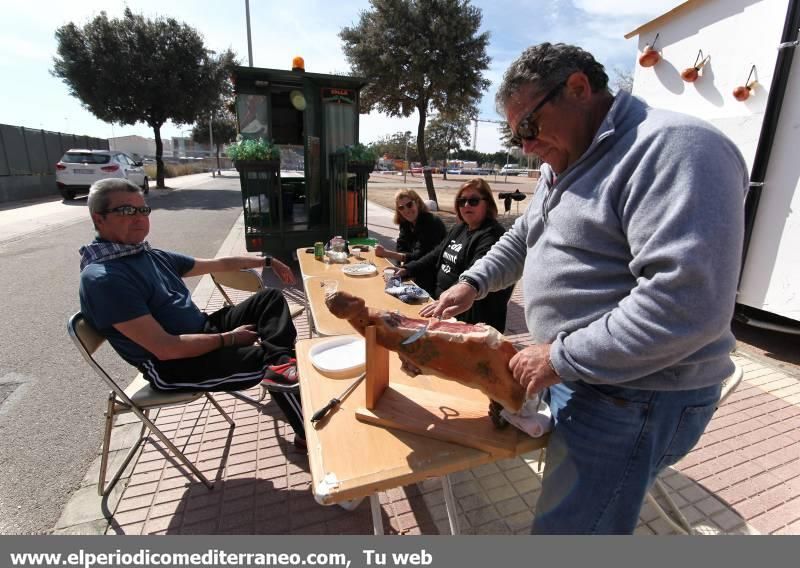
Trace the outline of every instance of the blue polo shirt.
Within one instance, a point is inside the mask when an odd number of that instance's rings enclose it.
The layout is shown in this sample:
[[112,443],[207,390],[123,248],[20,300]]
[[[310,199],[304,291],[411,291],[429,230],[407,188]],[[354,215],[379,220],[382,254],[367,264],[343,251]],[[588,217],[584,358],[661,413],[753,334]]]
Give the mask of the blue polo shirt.
[[194,258],[174,252],[153,249],[138,254],[89,265],[80,273],[80,308],[89,323],[108,339],[113,348],[129,363],[136,365],[156,357],[114,329],[113,325],[124,322],[149,314],[171,335],[202,332],[207,316],[192,302],[191,295],[182,278],[195,264]]

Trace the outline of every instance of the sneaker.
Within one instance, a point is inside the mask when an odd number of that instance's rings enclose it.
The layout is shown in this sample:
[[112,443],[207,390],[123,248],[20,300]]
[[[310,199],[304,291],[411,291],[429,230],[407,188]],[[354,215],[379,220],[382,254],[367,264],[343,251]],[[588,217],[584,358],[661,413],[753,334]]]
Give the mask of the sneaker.
[[296,359],[292,358],[286,362],[276,365],[272,365],[268,366],[261,383],[268,391],[285,392],[299,392],[299,377],[297,369]]

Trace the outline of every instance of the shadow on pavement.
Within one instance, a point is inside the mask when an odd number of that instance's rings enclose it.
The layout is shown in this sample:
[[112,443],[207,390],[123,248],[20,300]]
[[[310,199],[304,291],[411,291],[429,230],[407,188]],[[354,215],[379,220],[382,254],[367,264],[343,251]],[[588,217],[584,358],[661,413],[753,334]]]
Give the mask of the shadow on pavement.
[[241,193],[235,191],[218,189],[183,189],[170,194],[167,199],[160,200],[155,204],[158,209],[177,210],[195,209],[214,210],[218,210],[242,207]]
[[755,352],[773,360],[795,366],[800,365],[800,335],[798,335],[754,327],[734,320],[731,326],[737,341],[746,344],[745,351],[755,350]]

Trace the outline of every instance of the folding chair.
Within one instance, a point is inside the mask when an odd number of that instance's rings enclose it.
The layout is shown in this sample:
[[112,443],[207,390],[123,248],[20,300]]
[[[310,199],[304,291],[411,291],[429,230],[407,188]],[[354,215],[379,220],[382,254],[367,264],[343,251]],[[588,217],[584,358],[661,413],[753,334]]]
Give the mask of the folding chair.
[[[208,392],[166,391],[156,391],[140,373],[127,388],[123,389],[118,382],[107,373],[93,356],[106,340],[85,319],[79,311],[68,320],[68,332],[78,350],[87,362],[112,390],[108,394],[98,487],[98,494],[105,497],[114,486],[144,440],[148,431],[154,433],[183,464],[211,490],[214,485],[198,469],[150,419],[149,414],[151,410],[190,403],[205,396],[230,425],[232,430],[236,424]],[[138,439],[107,486],[105,482],[109,450],[114,417],[126,413],[133,413],[141,420],[142,426]]]
[[[245,269],[237,271],[219,272],[210,274],[212,280],[223,297],[224,304],[228,306],[233,306],[234,304],[224,287],[254,293],[264,288],[263,281],[257,271],[253,269]],[[289,307],[292,319],[304,311],[304,306],[293,305]]]
[[[647,493],[646,499],[655,509],[658,513],[670,526],[674,530],[680,534],[687,535],[695,534],[696,532],[681,511],[680,508],[670,496],[666,486],[658,479],[656,479],[651,490]],[[743,369],[737,364],[735,364],[735,369],[733,374],[723,381],[720,399],[716,407],[719,408],[738,386],[743,378]],[[669,512],[662,508],[655,497],[654,492],[658,493],[664,498],[670,511]]]
[[[210,277],[222,296],[224,305],[233,307],[234,303],[225,289],[226,287],[237,290],[254,293],[264,288],[263,280],[255,269],[241,269],[243,270],[233,271],[210,273]],[[268,385],[262,384],[261,396],[257,399],[238,392],[230,392],[231,395],[244,401],[254,405],[260,405],[266,397],[267,393],[269,389]],[[303,311],[303,306],[290,306],[290,315],[293,318]]]

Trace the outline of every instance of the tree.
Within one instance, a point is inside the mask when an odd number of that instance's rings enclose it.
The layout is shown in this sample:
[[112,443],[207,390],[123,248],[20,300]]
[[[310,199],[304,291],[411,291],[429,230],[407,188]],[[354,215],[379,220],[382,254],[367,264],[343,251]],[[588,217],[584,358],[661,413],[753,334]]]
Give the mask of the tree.
[[79,99],[85,108],[104,121],[125,124],[145,123],[153,129],[156,142],[157,187],[164,188],[163,146],[160,129],[168,119],[177,124],[192,124],[198,116],[213,109],[219,100],[228,74],[228,68],[235,63],[233,53],[229,50],[219,55],[205,48],[202,37],[194,29],[171,18],[146,19],[126,8],[122,19],[109,19],[104,11],[81,28],[70,22],[55,31],[58,46],[52,74],[66,83],[72,95]]
[[[404,132],[397,132],[393,134],[383,137],[369,144],[370,149],[380,156],[387,155],[395,159],[405,159],[406,155],[406,140]],[[415,147],[416,142],[414,137],[410,137],[408,143],[408,157],[409,161],[418,161],[419,156]]]
[[499,125],[499,129],[500,139],[502,146],[508,150],[519,146],[512,141],[513,135],[510,126],[507,121],[502,121]]
[[[235,140],[238,132],[237,124],[235,119],[230,113],[223,111],[212,112],[213,119],[211,121],[207,118],[199,117],[192,131],[192,138],[195,142],[206,144],[211,142],[211,136],[213,133],[213,142],[215,146],[215,155],[217,159],[217,163],[219,168],[219,158],[220,146],[231,142]],[[209,121],[212,126],[210,133],[209,126]]]
[[614,75],[612,82],[613,88],[617,91],[627,91],[628,93],[632,92],[633,84],[633,75],[630,70],[623,69],[615,66],[613,70]]
[[[344,27],[339,35],[344,43],[343,50],[355,74],[370,78],[370,82],[362,91],[362,113],[375,109],[390,115],[406,117],[418,111],[417,148],[421,163],[427,165],[428,157],[425,145],[425,128],[429,112],[434,111],[456,115],[476,115],[476,106],[489,82],[483,75],[490,61],[486,53],[489,33],[479,33],[482,17],[481,10],[471,5],[470,0],[370,0],[371,9],[361,12],[359,22],[352,27]],[[428,186],[429,198],[436,200],[435,190]]]
[[447,158],[451,150],[459,150],[462,143],[468,146],[470,142],[469,126],[470,120],[468,116],[455,116],[441,112],[432,119],[426,129],[426,149],[430,149],[433,155],[442,155],[444,162],[444,179],[446,179]]

